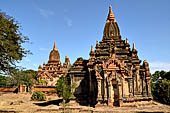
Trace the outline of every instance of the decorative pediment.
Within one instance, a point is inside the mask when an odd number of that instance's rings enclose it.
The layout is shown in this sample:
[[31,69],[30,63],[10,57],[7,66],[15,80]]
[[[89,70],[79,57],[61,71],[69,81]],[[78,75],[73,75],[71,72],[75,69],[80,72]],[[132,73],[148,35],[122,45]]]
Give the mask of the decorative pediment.
[[126,67],[125,66],[124,62],[122,62],[115,57],[115,54],[111,54],[110,58],[108,58],[110,59],[105,62],[103,62],[103,68],[106,70],[122,70]]

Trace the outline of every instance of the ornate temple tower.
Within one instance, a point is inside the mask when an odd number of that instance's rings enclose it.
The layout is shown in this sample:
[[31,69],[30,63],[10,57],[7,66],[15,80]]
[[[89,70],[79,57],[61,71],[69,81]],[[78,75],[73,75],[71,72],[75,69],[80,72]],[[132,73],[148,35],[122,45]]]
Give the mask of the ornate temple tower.
[[55,41],[54,46],[50,53],[48,62],[46,65],[44,62],[43,67],[41,67],[41,63],[38,69],[38,74],[37,76],[38,80],[44,80],[46,83],[42,85],[52,86],[56,86],[55,85],[60,76],[64,75],[66,70],[71,66],[70,61],[67,55],[65,58],[65,63],[64,61],[63,66],[60,61],[60,56],[59,51],[58,51],[56,46],[56,42]]
[[[116,106],[121,106],[123,103],[128,102],[131,100],[135,101],[144,99],[149,100],[151,99],[150,83],[150,75],[149,66],[147,62],[148,61],[144,61],[143,65],[140,65],[141,61],[139,59],[137,54],[138,52],[135,47],[134,43],[132,48],[131,50],[130,45],[128,42],[128,38],[125,39],[127,40],[122,40],[117,22],[114,15],[112,11],[112,7],[110,5],[109,10],[109,12],[104,29],[102,41],[96,43],[96,50],[91,49],[90,54],[90,58],[88,64],[87,63],[89,74],[89,90],[90,103],[94,103],[95,99],[97,104],[96,106],[102,104],[106,104],[111,106],[115,105]],[[97,96],[96,94],[97,91]]]

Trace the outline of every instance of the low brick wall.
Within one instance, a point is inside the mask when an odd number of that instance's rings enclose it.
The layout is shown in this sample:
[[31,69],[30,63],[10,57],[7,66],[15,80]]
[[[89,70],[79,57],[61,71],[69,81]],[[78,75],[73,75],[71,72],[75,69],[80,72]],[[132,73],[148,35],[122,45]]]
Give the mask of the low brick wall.
[[[32,92],[37,91],[41,91],[45,93],[50,93],[52,91],[56,90],[56,87],[54,86],[35,86],[33,87],[32,88]],[[5,88],[0,88],[0,92],[13,92],[17,91],[17,87],[3,87]]]
[[0,88],[0,92],[13,92],[17,90],[17,88],[15,87],[7,87],[5,88]]
[[34,86],[32,89],[33,93],[35,91],[41,91],[45,93],[48,93],[57,89],[56,88],[55,86]]

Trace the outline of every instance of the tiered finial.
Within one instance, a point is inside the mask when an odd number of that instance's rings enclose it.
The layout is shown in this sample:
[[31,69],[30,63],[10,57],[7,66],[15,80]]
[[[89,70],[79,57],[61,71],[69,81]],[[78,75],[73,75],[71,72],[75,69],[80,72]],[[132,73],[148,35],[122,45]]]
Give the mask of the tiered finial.
[[53,50],[57,50],[56,44],[56,40],[54,44]]
[[40,64],[38,68],[38,69],[42,69],[41,64]]
[[99,45],[99,43],[97,39],[96,44],[96,49]]
[[109,9],[109,13],[107,19],[108,20],[112,20],[116,21],[115,18],[115,17],[112,11],[112,6],[110,5]]
[[130,43],[128,41],[128,36],[126,39],[126,44]]
[[131,49],[136,50],[135,45],[135,43],[133,43],[133,48]]
[[94,52],[93,45],[91,45],[91,52]]

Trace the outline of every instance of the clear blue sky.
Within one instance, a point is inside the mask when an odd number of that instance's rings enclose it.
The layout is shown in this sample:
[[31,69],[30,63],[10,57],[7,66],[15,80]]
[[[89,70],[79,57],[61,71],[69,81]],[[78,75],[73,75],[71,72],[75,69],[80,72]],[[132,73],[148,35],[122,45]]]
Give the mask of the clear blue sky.
[[132,43],[135,42],[136,47],[138,51],[139,58],[142,60],[147,59],[150,64],[152,74],[156,70],[160,70],[162,69],[167,71],[170,70],[170,0],[1,0],[0,5],[0,9],[4,12],[13,17],[19,22],[22,27],[21,31],[24,35],[29,37],[32,44],[24,44],[23,46],[27,49],[32,51],[33,55],[29,55],[23,59],[20,65],[29,69],[33,69],[37,71],[39,64],[47,63],[50,51],[53,47],[54,41],[56,41],[57,47],[60,53],[61,58],[61,62],[63,62],[66,55],[70,58],[72,64],[78,57],[82,57],[88,60],[91,44],[95,45],[97,40],[102,40],[102,38],[104,27],[106,21],[109,8],[109,5],[112,5],[113,11],[119,26],[122,37],[122,39],[128,38],[132,48]]

